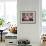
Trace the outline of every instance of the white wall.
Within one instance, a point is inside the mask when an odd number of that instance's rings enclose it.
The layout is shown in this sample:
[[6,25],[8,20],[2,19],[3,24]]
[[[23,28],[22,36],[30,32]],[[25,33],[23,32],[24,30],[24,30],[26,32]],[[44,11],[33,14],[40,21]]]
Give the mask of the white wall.
[[[42,4],[41,6],[42,2],[41,4],[42,0],[18,0],[17,3],[17,11],[18,21],[17,19],[18,23],[17,21],[18,25],[17,23],[18,27],[18,39],[29,39],[33,46],[40,46],[40,43],[39,45],[40,41],[40,36],[41,32],[40,28],[41,24],[41,8]],[[20,11],[36,11],[36,24],[21,24],[20,21]]]

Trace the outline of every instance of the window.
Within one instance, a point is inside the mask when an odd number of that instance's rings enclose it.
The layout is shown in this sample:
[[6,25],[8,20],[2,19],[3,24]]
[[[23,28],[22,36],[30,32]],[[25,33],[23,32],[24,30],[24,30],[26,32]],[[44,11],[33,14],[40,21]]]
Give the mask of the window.
[[10,22],[17,25],[17,0],[7,0],[9,1],[6,0],[4,1],[0,1],[0,17],[4,18],[6,22]]
[[42,0],[42,15],[43,21],[45,21],[46,23],[46,0]]
[[4,16],[4,2],[0,2],[0,17]]
[[45,33],[46,31],[46,0],[42,0],[42,32]]
[[42,25],[44,26],[45,25],[46,27],[46,0],[42,0]]

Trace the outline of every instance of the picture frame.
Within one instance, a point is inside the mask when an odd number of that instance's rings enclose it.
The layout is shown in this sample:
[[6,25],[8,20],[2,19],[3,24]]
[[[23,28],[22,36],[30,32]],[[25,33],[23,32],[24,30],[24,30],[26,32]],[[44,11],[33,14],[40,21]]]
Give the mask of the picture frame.
[[20,23],[25,24],[35,24],[36,22],[36,11],[20,11]]

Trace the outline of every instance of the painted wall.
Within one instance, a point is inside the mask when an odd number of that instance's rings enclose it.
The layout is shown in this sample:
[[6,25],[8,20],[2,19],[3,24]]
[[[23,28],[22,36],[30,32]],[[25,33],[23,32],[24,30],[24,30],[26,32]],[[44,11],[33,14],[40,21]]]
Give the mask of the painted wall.
[[[33,46],[40,46],[40,36],[41,32],[40,28],[41,24],[41,10],[42,4],[41,6],[42,2],[41,4],[42,0],[17,0],[17,11],[18,21],[17,19],[18,23],[17,21],[18,27],[18,39],[29,39],[32,45]],[[36,11],[36,24],[21,24],[20,21],[20,11]]]

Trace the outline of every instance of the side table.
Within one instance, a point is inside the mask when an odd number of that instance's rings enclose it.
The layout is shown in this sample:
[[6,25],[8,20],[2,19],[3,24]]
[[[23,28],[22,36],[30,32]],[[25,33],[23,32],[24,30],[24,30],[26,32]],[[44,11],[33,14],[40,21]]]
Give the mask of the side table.
[[2,34],[3,30],[0,30],[1,34],[1,43],[2,41]]

